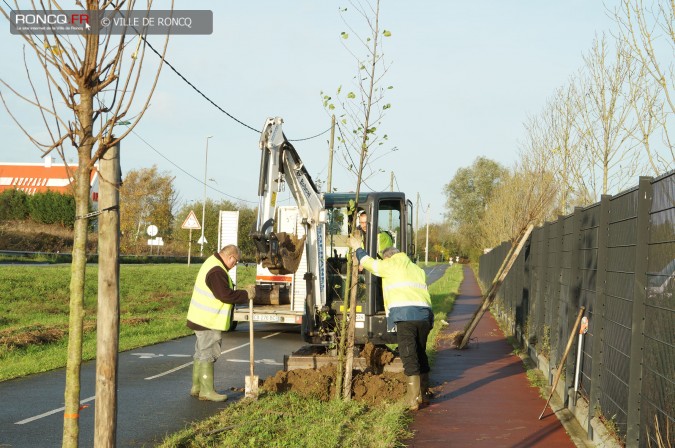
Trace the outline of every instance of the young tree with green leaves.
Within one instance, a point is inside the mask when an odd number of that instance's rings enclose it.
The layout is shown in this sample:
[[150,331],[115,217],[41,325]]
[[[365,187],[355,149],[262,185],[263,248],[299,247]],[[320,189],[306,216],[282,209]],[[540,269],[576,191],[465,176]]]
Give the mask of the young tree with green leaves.
[[[365,180],[377,171],[374,163],[387,149],[378,152],[378,148],[382,147],[388,138],[386,134],[380,136],[378,128],[391,104],[385,102],[385,92],[393,86],[382,87],[382,79],[389,68],[384,59],[382,39],[390,37],[392,32],[380,26],[380,0],[372,2],[349,1],[351,8],[341,8],[340,12],[347,30],[341,33],[344,47],[353,58],[358,69],[346,94],[341,85],[337,90],[334,98],[322,92],[323,104],[329,114],[339,111],[338,139],[343,162],[347,170],[355,175],[356,181],[354,211],[358,206],[358,197]],[[358,279],[358,264],[353,262],[353,257],[349,257],[348,262],[344,304],[349,304],[349,319],[342,319],[342,326],[340,331],[339,356],[336,392],[345,400],[351,400],[352,375],[357,293],[355,278]],[[365,32],[358,31],[346,17],[352,12],[365,26]],[[353,213],[352,229],[358,229],[357,214]],[[355,41],[354,48],[346,43]]]

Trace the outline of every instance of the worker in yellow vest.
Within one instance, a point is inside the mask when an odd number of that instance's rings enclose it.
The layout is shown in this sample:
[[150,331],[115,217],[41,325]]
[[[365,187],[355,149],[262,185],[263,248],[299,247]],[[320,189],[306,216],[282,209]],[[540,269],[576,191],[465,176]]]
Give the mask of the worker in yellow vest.
[[419,404],[428,402],[428,377],[430,368],[426,352],[427,339],[433,325],[433,315],[430,296],[427,289],[425,272],[410,260],[408,256],[392,246],[382,252],[382,261],[369,256],[361,246],[359,237],[349,236],[348,246],[354,251],[360,265],[372,274],[382,278],[383,294],[388,330],[396,333],[399,352],[408,381],[406,404],[411,410],[418,410]]
[[241,257],[241,253],[238,247],[234,245],[228,245],[206,259],[200,269],[196,279],[187,316],[187,326],[195,332],[196,338],[192,382],[191,395],[203,400],[220,402],[227,399],[226,395],[217,393],[214,389],[214,364],[221,353],[222,332],[230,329],[233,308],[234,304],[242,304],[253,299],[245,290],[235,290],[233,283],[229,275],[229,271],[236,266]]

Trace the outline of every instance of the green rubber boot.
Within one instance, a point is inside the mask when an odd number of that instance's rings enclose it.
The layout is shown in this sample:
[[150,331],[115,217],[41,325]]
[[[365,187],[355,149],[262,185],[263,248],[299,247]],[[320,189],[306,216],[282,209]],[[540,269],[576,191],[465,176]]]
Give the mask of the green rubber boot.
[[420,395],[420,375],[413,375],[406,378],[408,379],[407,386],[407,392],[406,399],[405,403],[411,411],[417,411],[419,408],[419,404],[421,400]]
[[430,399],[432,395],[429,389],[429,372],[420,375],[420,404],[428,405],[430,403]]
[[227,395],[217,393],[214,389],[214,362],[206,361],[201,361],[199,371],[200,375],[199,379],[200,383],[199,400],[221,402],[227,400]]
[[190,391],[190,395],[195,397],[199,397],[200,389],[200,361],[195,360],[193,364],[192,379],[192,386]]

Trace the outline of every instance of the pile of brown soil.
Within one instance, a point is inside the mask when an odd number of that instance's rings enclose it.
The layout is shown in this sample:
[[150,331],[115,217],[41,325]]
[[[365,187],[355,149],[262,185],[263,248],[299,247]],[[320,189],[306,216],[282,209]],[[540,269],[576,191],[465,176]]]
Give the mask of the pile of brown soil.
[[[388,351],[367,343],[360,355],[365,358],[368,366],[364,371],[353,371],[352,399],[372,405],[402,400],[405,395],[407,386],[406,376],[402,373],[383,372],[383,366],[389,363],[394,359],[394,355]],[[289,371],[279,371],[273,376],[266,379],[261,387],[263,391],[278,393],[289,391],[296,393],[302,396],[314,397],[323,401],[327,401],[335,397],[336,373],[337,369],[335,364],[329,364],[317,369],[297,369]]]

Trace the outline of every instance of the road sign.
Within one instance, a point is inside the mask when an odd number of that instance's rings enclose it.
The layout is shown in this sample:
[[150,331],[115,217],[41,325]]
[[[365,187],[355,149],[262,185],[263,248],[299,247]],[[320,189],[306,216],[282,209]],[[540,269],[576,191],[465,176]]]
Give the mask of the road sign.
[[152,237],[156,236],[158,232],[158,227],[155,225],[151,225],[147,227],[147,234]]
[[162,237],[158,237],[156,238],[148,239],[146,243],[150,246],[163,246],[164,244],[163,239]]
[[198,230],[196,229],[201,229],[201,226],[195,215],[194,211],[191,210],[185,220],[181,227],[183,229],[188,229],[192,230],[193,229]]
[[206,236],[202,236],[198,239],[197,244],[206,244],[208,243],[205,237]]

